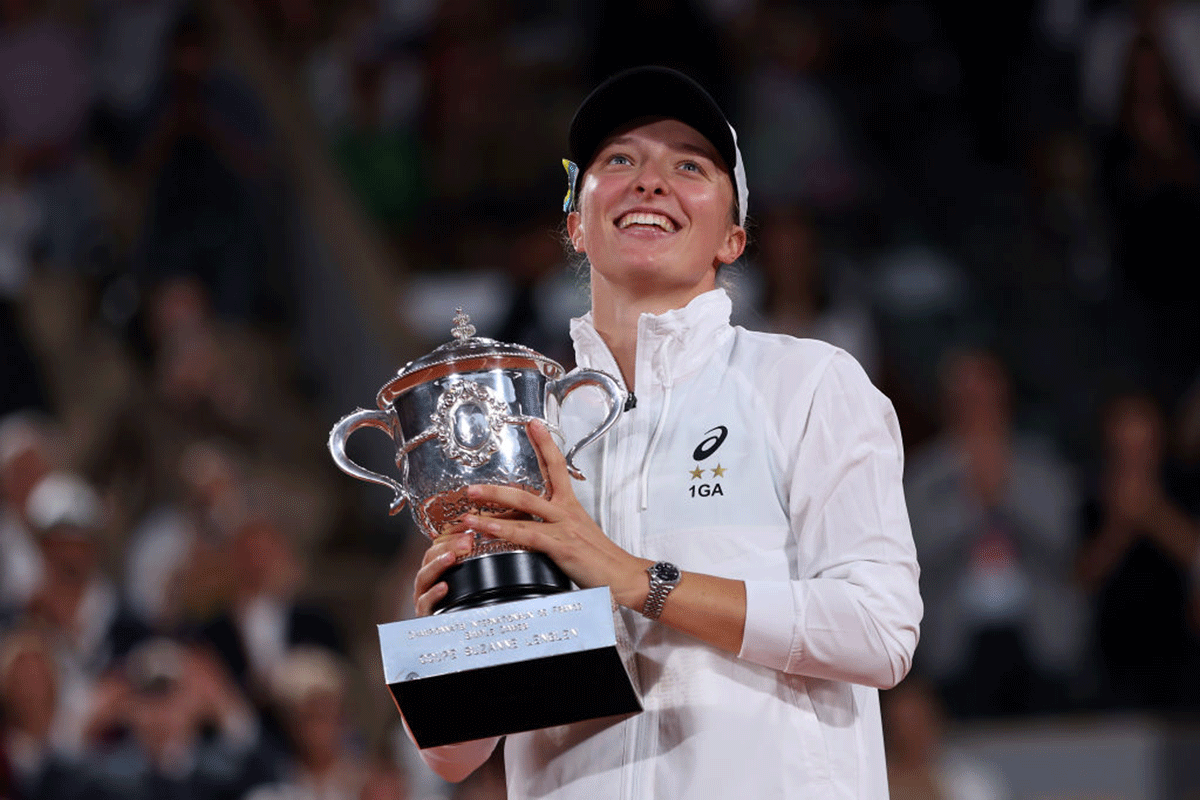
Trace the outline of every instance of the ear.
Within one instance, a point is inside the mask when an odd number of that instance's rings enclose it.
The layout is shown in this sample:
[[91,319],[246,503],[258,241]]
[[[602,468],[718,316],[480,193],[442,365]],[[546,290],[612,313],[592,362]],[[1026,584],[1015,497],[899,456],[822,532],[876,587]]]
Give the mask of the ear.
[[715,260],[721,264],[731,264],[739,258],[744,251],[747,241],[747,235],[745,229],[739,225],[731,225],[725,240],[716,252]]
[[569,212],[566,220],[568,236],[572,246],[577,253],[586,253],[584,246],[584,233],[581,215],[577,210]]

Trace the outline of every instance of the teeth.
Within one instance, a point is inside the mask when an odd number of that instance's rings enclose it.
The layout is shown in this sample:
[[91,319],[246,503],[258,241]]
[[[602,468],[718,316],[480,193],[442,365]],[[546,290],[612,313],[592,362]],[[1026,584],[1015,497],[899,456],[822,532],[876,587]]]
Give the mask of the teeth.
[[669,218],[658,214],[643,212],[630,212],[622,217],[619,221],[619,228],[624,229],[629,227],[635,224],[656,226],[669,233],[674,232],[676,228]]

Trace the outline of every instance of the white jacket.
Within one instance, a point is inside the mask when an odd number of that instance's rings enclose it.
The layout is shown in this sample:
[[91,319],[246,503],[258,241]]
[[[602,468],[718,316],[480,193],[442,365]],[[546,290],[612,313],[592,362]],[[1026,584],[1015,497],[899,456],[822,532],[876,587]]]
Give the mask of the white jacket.
[[[504,749],[510,798],[596,799],[887,798],[887,784],[877,691],[901,681],[911,664],[922,612],[916,558],[903,495],[901,440],[893,408],[849,355],[826,344],[730,327],[730,299],[721,289],[696,298],[687,307],[639,321],[635,382],[636,403],[602,440],[576,458],[588,480],[574,484],[582,504],[615,542],[637,556],[674,562],[682,569],[745,581],[747,614],[742,652],[735,657],[622,608],[620,612],[633,646],[645,711],[633,717],[599,720],[509,736]],[[579,365],[619,375],[615,361],[588,318],[572,322]],[[579,391],[563,405],[566,441],[575,441],[600,415],[599,400]],[[453,760],[492,745],[484,742],[425,751],[426,760]]]

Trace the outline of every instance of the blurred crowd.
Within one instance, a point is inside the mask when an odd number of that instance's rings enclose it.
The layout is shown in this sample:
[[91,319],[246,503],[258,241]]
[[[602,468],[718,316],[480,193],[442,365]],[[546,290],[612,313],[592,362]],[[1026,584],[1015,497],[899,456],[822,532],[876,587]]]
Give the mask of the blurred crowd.
[[[454,788],[431,776],[414,757],[382,681],[374,625],[411,614],[411,576],[424,544],[403,517],[386,517],[386,499],[335,471],[324,445],[331,424],[388,379],[396,353],[414,357],[447,338],[454,305],[468,304],[482,334],[531,346],[571,366],[566,320],[587,308],[586,283],[560,243],[565,128],[585,89],[620,67],[649,61],[683,68],[706,83],[734,119],[749,169],[751,248],[723,277],[742,325],[824,339],[849,350],[895,403],[907,444],[906,488],[927,610],[913,676],[883,697],[894,798],[1003,798],[1003,781],[946,747],[948,724],[1122,711],[1185,719],[1200,703],[1200,318],[1200,4],[1183,0],[1030,0],[982,5],[932,0],[1,0],[0,5],[0,717],[0,798],[240,798],[286,800],[503,798],[499,762]],[[382,246],[395,295],[368,309],[346,285],[363,285],[364,265],[345,245],[364,230]],[[312,176],[314,152],[355,212],[336,216]]]

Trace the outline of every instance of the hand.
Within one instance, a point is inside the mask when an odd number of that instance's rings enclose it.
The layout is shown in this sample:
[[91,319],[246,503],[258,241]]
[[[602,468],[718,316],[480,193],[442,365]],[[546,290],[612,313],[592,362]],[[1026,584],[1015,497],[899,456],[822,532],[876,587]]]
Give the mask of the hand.
[[532,421],[527,426],[529,437],[540,457],[550,489],[548,499],[516,487],[484,485],[468,486],[468,495],[472,500],[488,505],[503,506],[528,515],[532,519],[504,519],[468,515],[463,522],[472,529],[548,555],[581,589],[609,585],[617,602],[628,607],[640,609],[648,591],[648,579],[644,570],[653,562],[633,556],[612,542],[591,518],[575,496],[565,459],[543,422]]
[[474,534],[464,528],[445,533],[438,537],[426,551],[414,580],[414,606],[417,616],[427,616],[432,614],[434,606],[444,598],[448,591],[448,585],[440,579],[442,573],[460,557],[469,553],[473,546]]
[[971,489],[975,492],[984,507],[993,508],[1001,505],[1008,487],[1010,455],[1007,444],[1003,439],[985,437],[968,444],[967,478]]
[[1109,511],[1119,523],[1141,529],[1150,526],[1165,500],[1162,490],[1153,476],[1146,474],[1141,471],[1124,469],[1112,474],[1107,482]]
[[114,728],[128,724],[129,712],[133,701],[132,692],[126,679],[118,673],[109,673],[100,677],[94,686],[89,710],[84,723],[84,740],[90,744],[97,743]]
[[233,704],[231,698],[237,691],[225,673],[224,668],[214,655],[197,647],[190,647],[182,651],[183,659],[180,682],[185,691],[195,702],[198,715],[207,718],[217,718],[221,710]]
[[77,596],[61,591],[57,591],[51,586],[43,586],[32,595],[28,603],[28,612],[31,618],[38,620],[57,630],[73,632],[76,624]]
[[192,726],[198,728],[207,722],[218,726],[225,735],[237,738],[247,739],[254,735],[254,712],[249,702],[225,667],[213,652],[199,647],[190,647],[184,650],[179,694]]

